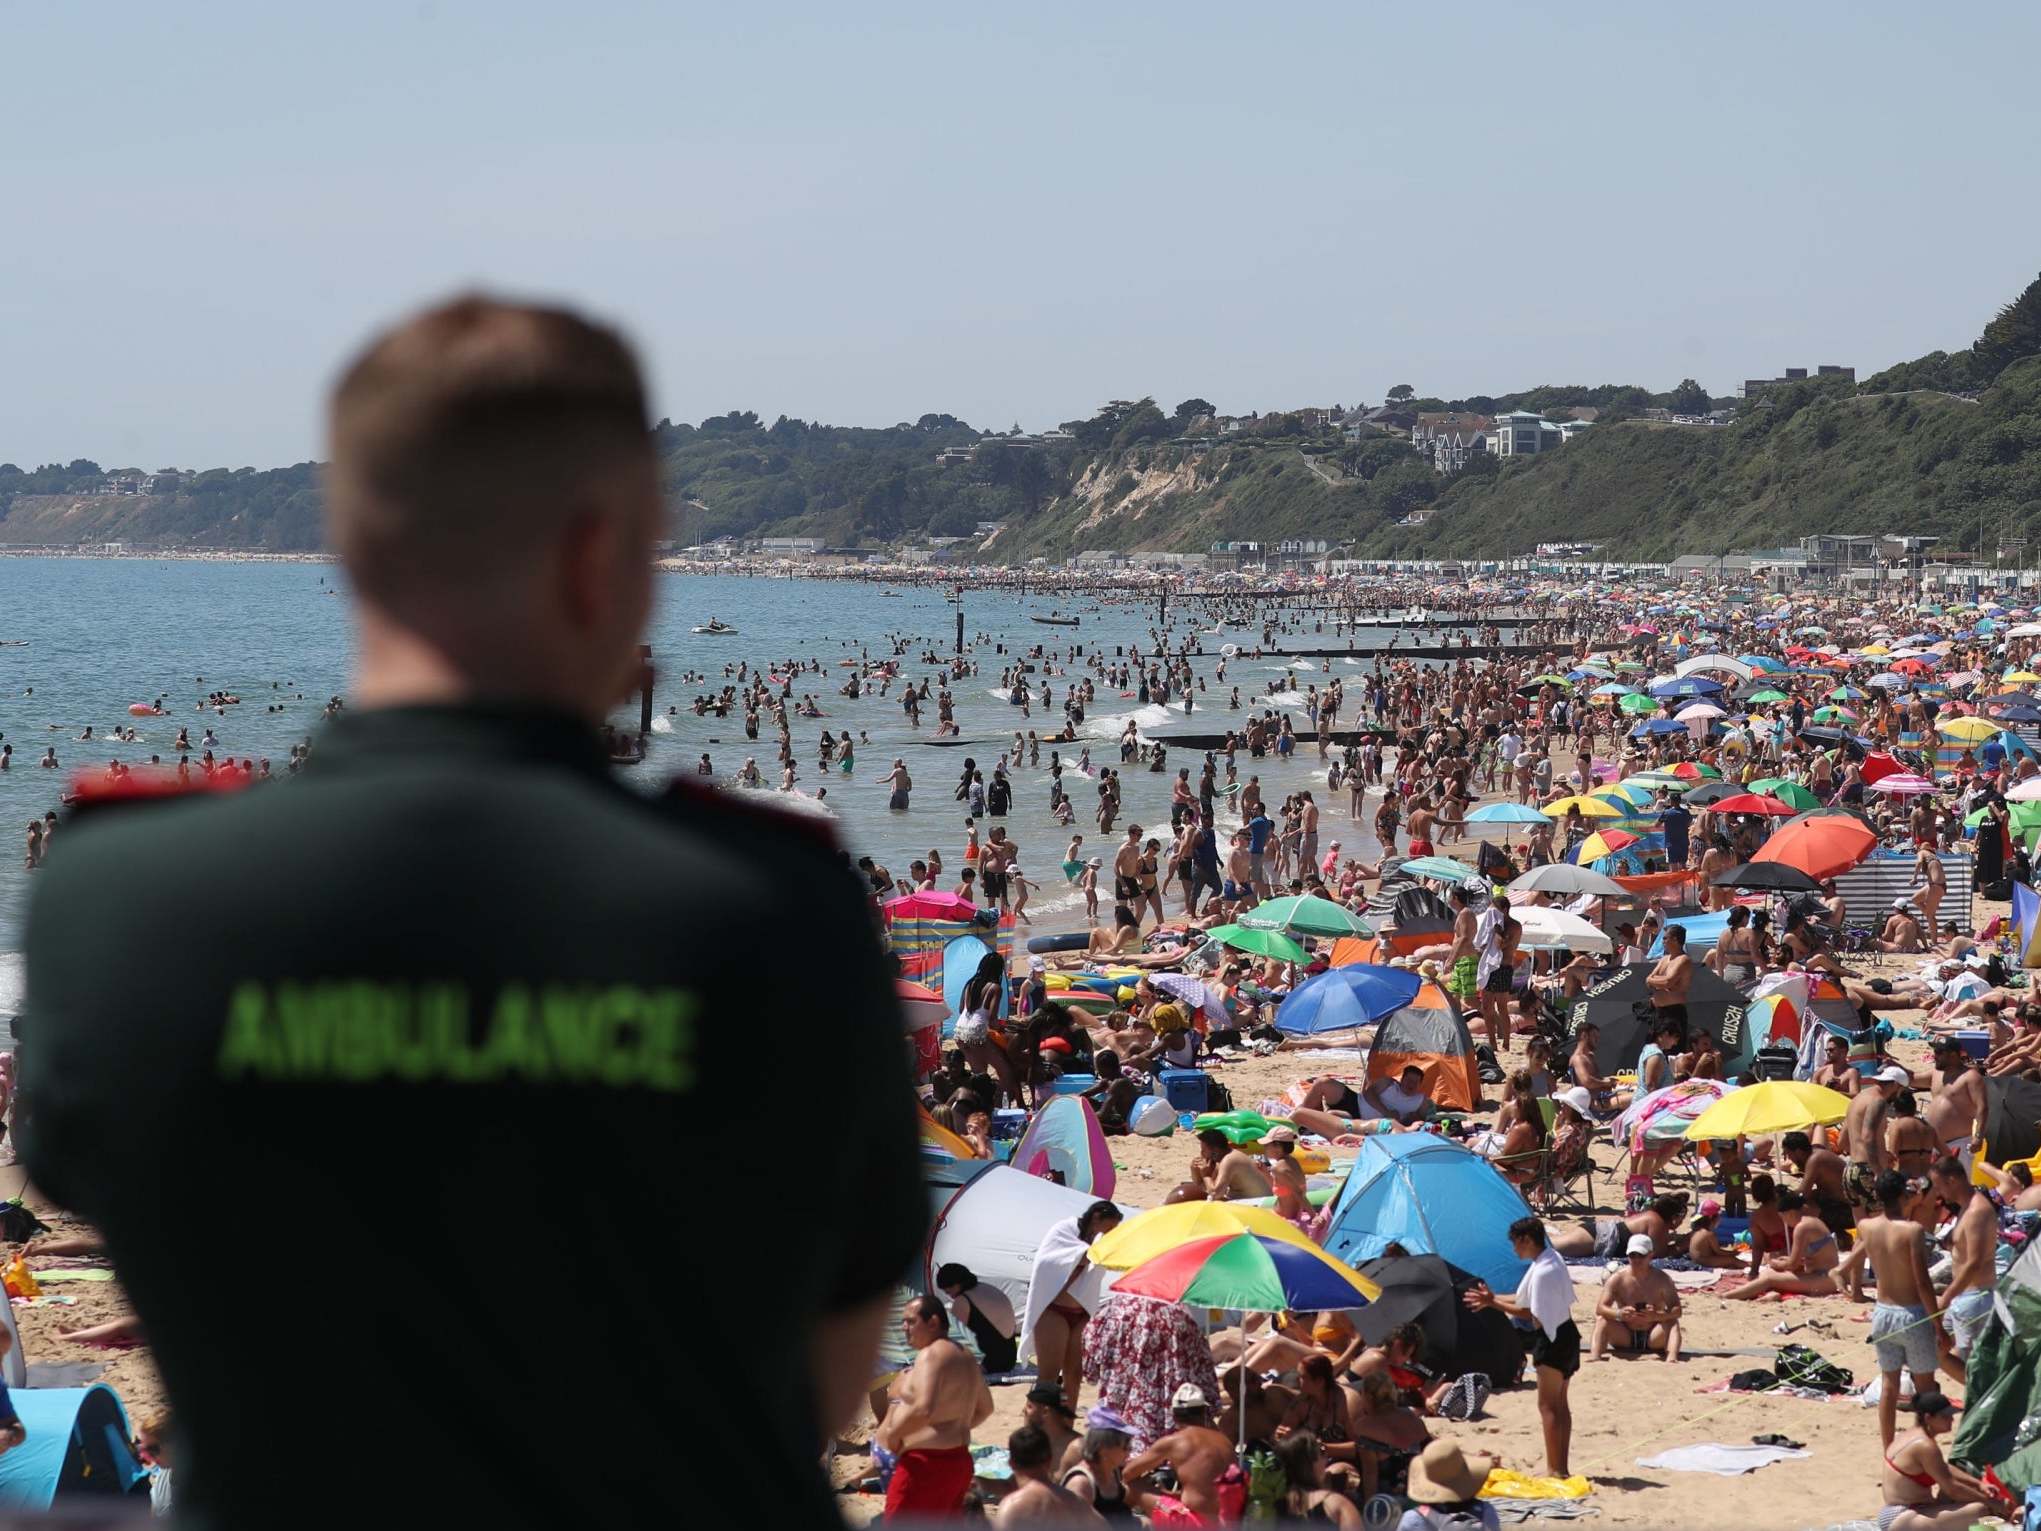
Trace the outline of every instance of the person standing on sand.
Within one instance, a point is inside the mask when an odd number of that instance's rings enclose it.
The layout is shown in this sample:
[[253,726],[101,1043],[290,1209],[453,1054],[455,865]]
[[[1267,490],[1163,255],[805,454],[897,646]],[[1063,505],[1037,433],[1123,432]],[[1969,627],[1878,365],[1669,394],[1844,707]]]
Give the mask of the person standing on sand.
[[[666,1523],[695,1510],[820,1530],[841,1524],[817,1451],[864,1398],[899,1276],[923,1244],[927,1214],[898,999],[859,884],[825,824],[724,794],[688,773],[658,799],[625,787],[609,769],[599,729],[635,684],[664,512],[641,374],[622,338],[567,312],[470,296],[420,315],[375,340],[337,383],[323,496],[328,535],[346,566],[354,632],[350,693],[289,791],[214,791],[105,806],[85,783],[61,855],[37,876],[25,958],[38,1035],[22,1052],[21,1149],[36,1186],[101,1229],[178,1414],[178,1508],[220,1531],[335,1530],[396,1518],[506,1528]],[[773,1321],[754,1333],[702,1321],[730,1300],[724,1271],[703,1256],[692,1162],[743,1127],[752,1046],[712,1020],[745,1002],[768,1009],[789,1051],[833,1048],[830,1151],[812,1166],[813,1216],[797,1230],[766,1197],[726,1197],[715,1236],[774,1261]],[[531,1330],[530,1209],[571,1203],[590,1266],[625,1273],[582,1318],[578,1379],[614,1403],[599,1473],[562,1452],[550,1349],[505,1341]],[[260,1206],[274,1282],[249,1284],[229,1316],[193,1277],[217,1242],[200,1220],[162,1216],[165,1177],[206,1204]],[[315,1494],[272,1468],[314,1442],[354,1440],[374,1420],[376,1472],[330,1474]],[[739,934],[773,927],[790,887],[802,889],[801,961],[759,967]],[[336,1260],[334,1198],[380,1187],[431,1214],[359,1220]],[[173,979],[142,1013],[107,980],[128,961]],[[364,1269],[402,1283],[405,1309],[360,1301]],[[424,1345],[438,1360],[430,1386],[390,1388]],[[291,1334],[296,1383],[276,1371],[281,1333]],[[174,869],[205,866],[203,898]],[[342,1046],[306,1046],[308,1021]]]
[[1877,1297],[1867,1338],[1876,1348],[1876,1359],[1882,1380],[1878,1408],[1881,1447],[1890,1447],[1895,1432],[1903,1369],[1911,1373],[1916,1396],[1933,1388],[1937,1362],[1938,1303],[1926,1260],[1927,1229],[1904,1216],[1902,1205],[1909,1193],[1909,1177],[1889,1168],[1878,1175],[1875,1190],[1880,1211],[1859,1221],[1857,1244],[1838,1271],[1839,1278],[1847,1272],[1852,1295],[1860,1300],[1866,1262],[1877,1272]]
[[949,1316],[940,1299],[923,1294],[908,1301],[901,1323],[902,1334],[916,1357],[894,1385],[886,1414],[872,1438],[896,1459],[886,1494],[885,1519],[949,1517],[960,1512],[975,1475],[969,1448],[971,1431],[991,1415],[994,1406],[989,1387],[967,1351],[948,1337]]

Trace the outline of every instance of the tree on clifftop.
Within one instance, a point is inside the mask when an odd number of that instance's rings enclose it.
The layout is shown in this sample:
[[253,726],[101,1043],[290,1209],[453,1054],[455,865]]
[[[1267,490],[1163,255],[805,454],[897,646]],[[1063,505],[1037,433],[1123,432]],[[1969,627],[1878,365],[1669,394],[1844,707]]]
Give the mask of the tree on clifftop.
[[1197,397],[1192,397],[1181,402],[1175,407],[1174,420],[1181,425],[1199,417],[1216,415],[1216,408],[1208,401]]
[[1401,383],[1389,389],[1385,397],[1387,402],[1397,403],[1409,401],[1414,397],[1415,391],[1412,385],[1405,383]]
[[1712,400],[1706,389],[1692,378],[1682,380],[1670,393],[1668,406],[1674,414],[1691,415],[1706,414],[1711,408]]
[[1989,382],[2013,362],[2041,352],[2041,278],[2036,278],[2015,301],[2004,308],[1990,321],[1972,348],[1974,369],[1980,380]]

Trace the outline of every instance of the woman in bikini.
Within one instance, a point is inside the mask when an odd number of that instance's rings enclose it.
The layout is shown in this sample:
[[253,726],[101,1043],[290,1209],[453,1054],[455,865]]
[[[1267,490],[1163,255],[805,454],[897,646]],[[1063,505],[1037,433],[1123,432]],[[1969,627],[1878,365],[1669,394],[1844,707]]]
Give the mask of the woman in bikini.
[[1880,1479],[1885,1501],[1877,1515],[1878,1531],[1963,1531],[1980,1517],[1982,1507],[1994,1502],[1979,1479],[1947,1462],[1936,1438],[1955,1428],[1954,1408],[1938,1390],[1916,1394],[1905,1406],[1914,1413],[1918,1429],[1896,1439],[1885,1455]]
[[1407,1483],[1410,1464],[1432,1438],[1420,1414],[1398,1401],[1398,1387],[1386,1366],[1347,1386],[1349,1420],[1361,1472],[1363,1501],[1378,1493],[1401,1494]]
[[1783,1253],[1769,1257],[1753,1279],[1721,1294],[1726,1300],[1752,1299],[1771,1292],[1794,1293],[1802,1295],[1834,1295],[1840,1291],[1834,1272],[1842,1259],[1834,1232],[1818,1217],[1807,1210],[1805,1199],[1798,1191],[1780,1191],[1777,1196],[1777,1209],[1786,1229],[1787,1245]]
[[1345,1531],[1360,1531],[1364,1524],[1361,1511],[1348,1496],[1323,1486],[1323,1466],[1331,1454],[1328,1443],[1322,1443],[1314,1433],[1306,1429],[1287,1436],[1276,1445],[1274,1453],[1287,1485],[1277,1518],[1295,1523],[1329,1525]]
[[1333,1362],[1323,1354],[1315,1351],[1298,1362],[1298,1394],[1274,1432],[1279,1442],[1291,1432],[1306,1431],[1317,1437],[1329,1459],[1352,1463],[1356,1456],[1349,1422],[1347,1400],[1336,1380]]

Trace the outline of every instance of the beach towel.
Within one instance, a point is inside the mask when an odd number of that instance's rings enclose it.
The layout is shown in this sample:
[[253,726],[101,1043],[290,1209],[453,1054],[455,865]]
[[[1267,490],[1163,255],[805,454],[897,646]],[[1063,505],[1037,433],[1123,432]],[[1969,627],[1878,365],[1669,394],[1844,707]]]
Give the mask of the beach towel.
[[1584,1475],[1561,1478],[1527,1475],[1511,1469],[1496,1467],[1491,1470],[1479,1496],[1483,1499],[1529,1500],[1544,1501],[1581,1499],[1592,1493],[1592,1483]]
[[[1032,1266],[1020,1335],[1019,1356],[1022,1361],[1034,1357],[1034,1332],[1041,1316],[1067,1287],[1070,1298],[1088,1312],[1097,1311],[1107,1272],[1087,1264],[1088,1246],[1078,1232],[1078,1218],[1071,1217],[1051,1225],[1043,1238]],[[1080,1266],[1084,1266],[1084,1274],[1071,1281]]]
[[1790,1450],[1774,1446],[1728,1445],[1711,1442],[1673,1448],[1649,1458],[1637,1458],[1637,1465],[1662,1470],[1704,1473],[1728,1477],[1740,1476],[1780,1461],[1806,1458],[1812,1454],[1805,1450]]

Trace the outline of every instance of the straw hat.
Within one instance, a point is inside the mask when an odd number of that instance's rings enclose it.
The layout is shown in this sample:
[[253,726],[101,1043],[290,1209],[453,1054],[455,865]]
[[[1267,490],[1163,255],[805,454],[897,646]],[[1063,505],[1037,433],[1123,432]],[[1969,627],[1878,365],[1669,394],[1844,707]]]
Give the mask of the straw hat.
[[1473,1500],[1479,1494],[1495,1464],[1495,1458],[1466,1454],[1458,1444],[1447,1439],[1430,1442],[1409,1469],[1406,1497],[1419,1504],[1452,1504]]

